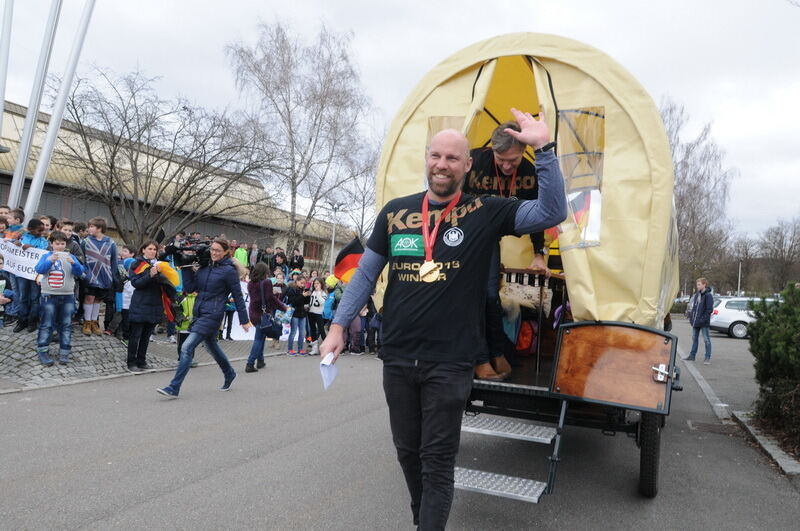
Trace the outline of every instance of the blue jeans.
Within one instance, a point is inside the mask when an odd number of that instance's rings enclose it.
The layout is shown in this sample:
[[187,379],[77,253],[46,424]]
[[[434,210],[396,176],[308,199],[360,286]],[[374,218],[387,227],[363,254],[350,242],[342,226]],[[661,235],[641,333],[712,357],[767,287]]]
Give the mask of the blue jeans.
[[297,335],[298,350],[304,350],[305,340],[304,334],[306,329],[306,317],[291,317],[290,330],[288,340],[287,350],[291,351],[292,349],[294,339]]
[[23,321],[31,321],[39,318],[39,309],[40,287],[34,280],[18,277],[17,284],[18,291],[14,294],[18,293],[17,317]]
[[206,336],[196,332],[190,332],[188,336],[184,341],[181,347],[179,363],[174,377],[167,389],[175,394],[179,394],[180,388],[190,369],[196,347],[203,342],[209,352],[218,364],[226,379],[230,379],[236,374],[229,361],[217,342],[216,338],[217,332],[215,331]]
[[73,294],[67,295],[41,295],[41,322],[38,330],[37,345],[37,352],[42,363],[50,363],[49,348],[52,331],[56,328],[58,329],[60,347],[59,356],[61,362],[68,362],[71,351],[71,340],[72,328],[71,321],[75,306],[75,299]]
[[265,360],[263,352],[267,335],[268,328],[262,328],[255,327],[255,336],[247,362],[247,364],[252,365],[258,360],[261,361]]
[[14,292],[14,296],[10,304],[6,306],[5,310],[7,315],[17,317],[18,313],[18,306],[19,296],[18,285],[19,279],[14,275],[9,273],[8,276],[9,280],[9,284],[6,289],[9,289]]
[[698,336],[702,331],[705,348],[705,360],[710,360],[712,348],[709,331],[709,326],[703,327],[692,327],[692,346],[689,354],[688,359],[695,359],[698,348]]

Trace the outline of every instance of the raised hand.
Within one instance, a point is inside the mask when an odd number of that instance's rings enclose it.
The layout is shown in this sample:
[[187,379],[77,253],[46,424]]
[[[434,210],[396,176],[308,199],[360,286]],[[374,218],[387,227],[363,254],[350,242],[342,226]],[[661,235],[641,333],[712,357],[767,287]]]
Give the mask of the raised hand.
[[522,132],[518,132],[508,128],[504,130],[519,141],[532,146],[537,149],[552,141],[549,128],[545,120],[544,111],[540,110],[538,119],[534,118],[530,113],[524,113],[514,108],[510,108],[515,119],[520,126]]

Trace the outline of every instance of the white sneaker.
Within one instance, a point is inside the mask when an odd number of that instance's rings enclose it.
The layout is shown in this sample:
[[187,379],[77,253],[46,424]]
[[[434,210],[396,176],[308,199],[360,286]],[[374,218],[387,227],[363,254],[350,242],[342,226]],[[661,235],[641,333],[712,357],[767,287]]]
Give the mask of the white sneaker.
[[177,340],[175,335],[171,335],[173,336],[169,336],[169,342],[174,344],[177,343]]
[[151,334],[149,341],[151,342],[155,342],[156,341],[155,336],[156,335]]
[[312,342],[311,350],[310,355],[318,355],[320,354],[319,345],[319,340]]

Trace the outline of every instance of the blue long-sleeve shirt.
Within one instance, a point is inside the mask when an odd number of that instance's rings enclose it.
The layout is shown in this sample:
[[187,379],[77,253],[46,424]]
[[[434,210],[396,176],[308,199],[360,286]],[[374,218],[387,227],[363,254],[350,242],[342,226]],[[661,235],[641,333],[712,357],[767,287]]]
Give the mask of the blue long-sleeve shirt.
[[[51,262],[50,257],[55,253],[52,251],[41,256],[35,268],[36,272],[43,276],[41,283],[41,293],[47,295],[72,295],[74,292],[74,285],[75,279],[81,278],[84,274],[85,268],[73,254],[64,252],[59,252],[59,259]],[[71,258],[73,263],[70,265],[67,257]]]

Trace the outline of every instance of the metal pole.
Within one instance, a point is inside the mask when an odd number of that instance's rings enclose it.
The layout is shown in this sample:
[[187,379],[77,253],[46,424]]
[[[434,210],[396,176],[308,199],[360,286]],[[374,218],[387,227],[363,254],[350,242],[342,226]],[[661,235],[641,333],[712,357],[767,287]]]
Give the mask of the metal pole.
[[[22,191],[24,186],[24,175],[30,151],[33,136],[38,118],[38,110],[40,105],[55,34],[62,4],[62,0],[52,0],[50,12],[45,31],[28,107],[16,165],[10,191],[8,203],[13,209],[21,204]],[[28,218],[31,213],[27,213]]]
[[335,264],[334,261],[335,260],[334,253],[335,240],[336,230],[336,214],[338,209],[338,205],[332,205],[333,213],[333,226],[331,243],[330,256],[330,264],[329,271],[333,274]]
[[49,124],[47,134],[37,164],[27,197],[24,210],[28,218],[32,217],[38,206],[50,161],[58,135],[63,117],[67,99],[69,95],[77,66],[88,29],[94,6],[96,0],[87,0],[85,4],[77,33],[75,37],[68,61],[67,68],[64,74]]
[[[0,37],[0,139],[2,136],[2,131],[4,111],[5,95],[10,46],[10,40],[12,24],[14,0],[5,0],[2,30]],[[11,150],[7,147],[0,144],[0,153],[6,153]]]
[[742,264],[740,260],[739,262],[738,272],[737,291],[737,296],[741,296],[741,274]]

